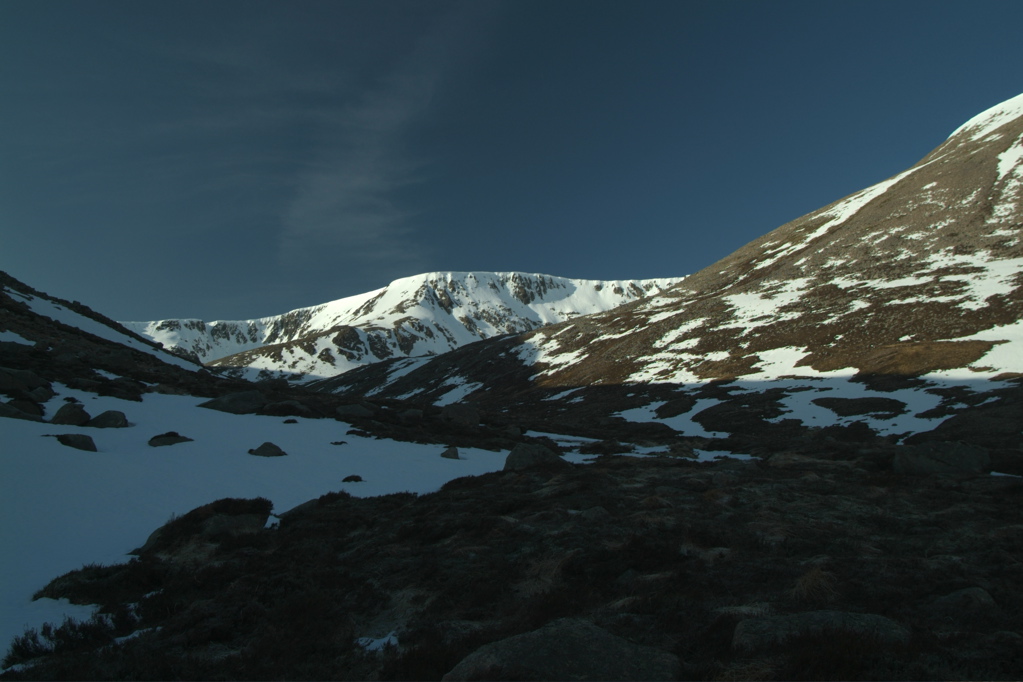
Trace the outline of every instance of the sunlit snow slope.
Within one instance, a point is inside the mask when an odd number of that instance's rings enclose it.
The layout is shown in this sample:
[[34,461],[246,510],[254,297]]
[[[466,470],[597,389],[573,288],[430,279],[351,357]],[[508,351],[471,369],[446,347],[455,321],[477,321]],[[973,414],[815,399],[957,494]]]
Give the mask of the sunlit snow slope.
[[776,229],[665,292],[614,310],[548,327],[411,367],[406,361],[359,370],[319,385],[325,390],[440,400],[456,385],[474,387],[460,397],[485,404],[520,405],[558,393],[579,408],[608,398],[611,386],[627,391],[687,391],[716,380],[734,380],[751,387],[798,379],[818,392],[831,389],[824,383],[832,378],[901,377],[973,386],[1020,376],[1023,366],[1023,94],[971,119],[924,159],[906,171]]
[[683,278],[609,281],[579,280],[537,274],[474,272],[434,272],[396,280],[385,288],[272,317],[239,321],[171,320],[123,323],[128,327],[168,347],[186,350],[202,361],[253,379],[282,374],[301,375],[308,379],[330,377],[358,366],[390,358],[440,354],[480,339],[537,328],[587,314],[601,312],[664,290]]

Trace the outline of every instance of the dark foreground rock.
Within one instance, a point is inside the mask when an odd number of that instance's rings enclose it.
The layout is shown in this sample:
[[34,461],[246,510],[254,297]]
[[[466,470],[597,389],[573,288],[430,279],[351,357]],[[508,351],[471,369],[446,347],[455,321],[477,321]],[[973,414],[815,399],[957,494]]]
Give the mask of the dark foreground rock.
[[733,648],[745,652],[770,650],[798,637],[828,635],[840,637],[862,635],[882,643],[906,643],[910,635],[909,630],[888,618],[874,614],[856,613],[826,610],[779,616],[748,619],[739,622],[735,629],[732,642]]
[[894,458],[893,467],[899,473],[925,475],[932,474],[958,474],[981,473],[990,470],[990,457],[986,449],[978,446],[961,443],[947,442],[931,442],[913,446],[902,446]]
[[[603,677],[699,679],[1018,679],[1023,676],[1023,568],[1017,547],[1023,546],[1023,481],[986,475],[909,476],[892,471],[891,463],[838,443],[783,467],[760,460],[700,462],[685,458],[601,457],[591,464],[515,469],[451,481],[435,494],[356,498],[337,491],[280,514],[278,525],[264,529],[270,505],[266,500],[224,500],[199,508],[161,527],[126,565],[86,567],[54,580],[40,595],[99,605],[109,621],[63,634],[54,645],[39,633],[17,641],[7,662],[36,662],[4,677],[39,679],[442,679],[599,679]],[[369,651],[358,642],[384,639],[393,632],[398,645]]]
[[263,457],[278,457],[288,455],[280,447],[273,443],[269,442],[265,442],[257,448],[248,450],[248,454]]
[[108,410],[98,415],[85,425],[96,428],[125,428],[130,426],[129,422],[126,416],[123,412],[114,410]]
[[194,439],[183,436],[174,431],[165,433],[154,436],[148,441],[148,445],[152,447],[158,447],[167,446],[187,442],[192,442]]
[[66,446],[81,450],[87,451],[96,452],[97,448],[91,436],[80,434],[61,434],[56,436],[58,442]]
[[491,679],[524,680],[675,680],[680,668],[677,656],[654,648],[636,645],[585,620],[563,617],[535,630],[485,645],[465,658],[441,679],[447,681],[457,681]]
[[257,390],[250,390],[227,394],[200,404],[199,406],[220,411],[236,414],[244,414],[253,413],[265,406],[270,401],[263,393]]
[[567,464],[555,453],[542,445],[526,443],[520,443],[513,448],[507,457],[504,466],[504,470],[520,470],[538,466],[551,467],[563,466]]
[[26,420],[31,421],[43,421],[42,416],[24,411],[14,404],[6,403],[0,403],[0,417]]
[[60,407],[51,419],[51,423],[59,425],[84,426],[90,421],[91,417],[80,403],[75,402],[73,403],[67,403]]

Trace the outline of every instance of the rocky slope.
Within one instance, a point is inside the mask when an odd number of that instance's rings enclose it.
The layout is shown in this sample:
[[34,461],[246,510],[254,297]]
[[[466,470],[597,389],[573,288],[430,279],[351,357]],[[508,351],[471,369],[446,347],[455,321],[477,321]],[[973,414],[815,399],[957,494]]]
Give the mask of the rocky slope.
[[[933,428],[935,420],[1023,371],[1023,94],[976,116],[909,170],[788,223],[658,295],[606,312],[462,349],[430,361],[395,360],[315,384],[316,388],[348,395],[405,396],[427,403],[446,400],[456,388],[458,398],[496,409],[590,426],[601,419],[629,419],[669,426],[682,433],[784,433],[787,426],[863,422],[878,433],[897,436]],[[1005,435],[1017,448],[1022,439],[1018,431]]]
[[123,323],[126,327],[168,347],[234,375],[252,379],[287,376],[293,379],[314,379],[333,376],[353,368],[391,358],[440,354],[477,340],[528,330],[602,311],[655,294],[676,283],[683,278],[610,281],[578,280],[537,274],[473,272],[437,272],[399,279],[382,289],[270,317],[239,321],[167,320]]
[[776,456],[766,462],[730,460],[700,463],[679,459],[604,458],[593,464],[529,467],[456,480],[432,495],[399,494],[363,499],[331,493],[282,515],[278,528],[262,529],[270,509],[267,500],[220,500],[164,525],[127,565],[88,567],[53,580],[41,594],[103,605],[108,617],[18,639],[8,661],[34,661],[35,666],[11,669],[3,679],[693,679],[697,680],[1018,679],[1023,666],[1020,483],[1019,478],[900,476],[870,456],[849,459],[852,450],[818,448],[815,457]]

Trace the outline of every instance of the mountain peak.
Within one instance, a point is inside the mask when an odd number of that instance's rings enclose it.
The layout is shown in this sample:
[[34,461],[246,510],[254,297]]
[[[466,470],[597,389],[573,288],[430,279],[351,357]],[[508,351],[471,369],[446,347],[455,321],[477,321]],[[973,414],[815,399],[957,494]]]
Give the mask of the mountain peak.
[[315,379],[328,377],[365,364],[391,358],[440,354],[465,344],[504,334],[526,331],[592,313],[602,312],[659,292],[682,281],[682,277],[642,280],[581,280],[536,273],[513,272],[437,271],[399,278],[383,288],[270,317],[235,321],[169,320],[123,323],[138,333],[233,374],[255,378],[284,374]]
[[968,135],[968,139],[975,140],[981,138],[1005,124],[1015,119],[1023,117],[1023,93],[996,105],[975,116],[959,127],[950,135],[949,139],[962,135]]

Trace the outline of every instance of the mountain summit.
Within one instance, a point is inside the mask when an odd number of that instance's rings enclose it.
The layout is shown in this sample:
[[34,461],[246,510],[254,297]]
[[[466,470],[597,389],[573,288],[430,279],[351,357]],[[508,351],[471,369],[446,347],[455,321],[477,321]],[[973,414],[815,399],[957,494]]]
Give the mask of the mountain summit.
[[256,379],[284,374],[312,379],[333,376],[359,366],[390,358],[440,354],[474,341],[510,333],[521,332],[609,309],[659,292],[681,281],[682,277],[641,280],[584,280],[515,272],[433,272],[399,279],[377,290],[278,315],[251,320],[206,322],[193,319],[122,323],[130,329],[194,359],[227,370],[228,374]]

